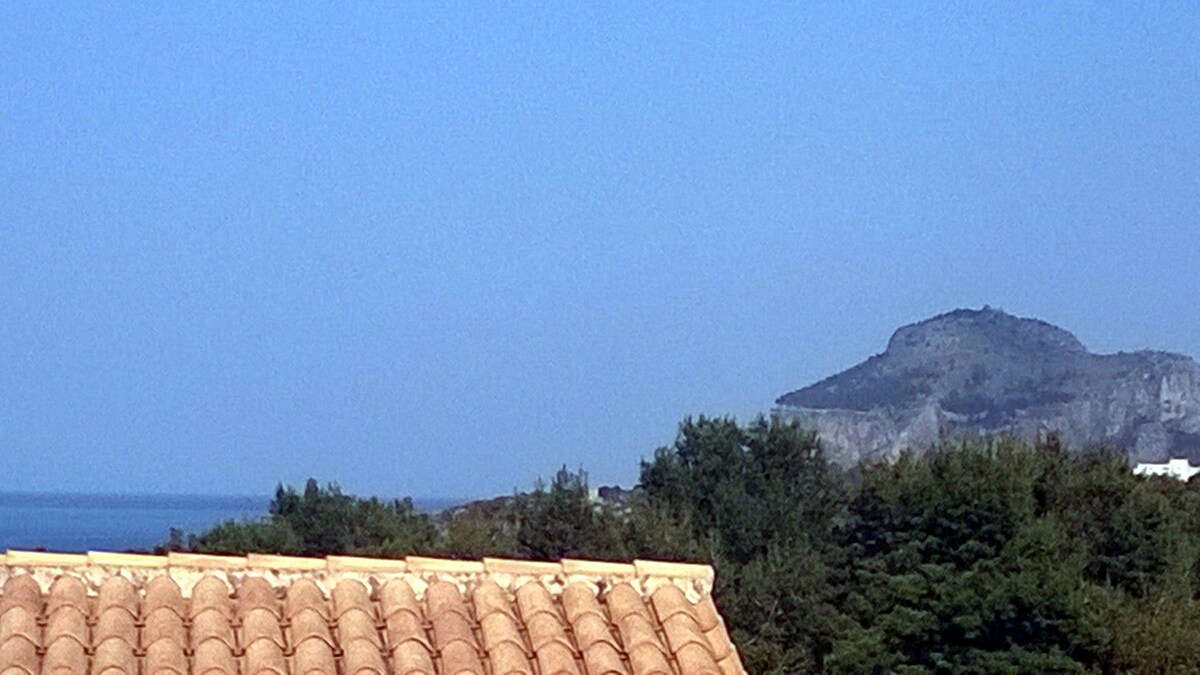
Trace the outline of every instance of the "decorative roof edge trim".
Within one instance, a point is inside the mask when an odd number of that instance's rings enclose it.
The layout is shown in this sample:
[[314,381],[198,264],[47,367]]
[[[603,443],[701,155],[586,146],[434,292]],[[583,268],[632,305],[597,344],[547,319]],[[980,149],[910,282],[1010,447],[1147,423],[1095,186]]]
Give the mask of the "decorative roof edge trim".
[[603,576],[623,576],[634,577],[637,573],[634,564],[602,561],[574,559],[563,559],[561,563],[564,573],[568,575]]
[[630,563],[593,560],[567,559],[554,562],[485,557],[480,560],[461,560],[410,555],[403,559],[348,556],[302,557],[251,553],[245,556],[220,555],[174,552],[158,555],[92,551],[85,553],[66,553],[37,551],[10,550],[0,553],[0,567],[76,567],[93,566],[155,569],[182,568],[200,570],[250,570],[369,573],[422,573],[467,575],[500,574],[523,576],[653,577],[713,582],[715,575],[712,565],[641,560]]
[[681,563],[640,560],[635,560],[633,564],[639,577],[659,577],[713,580],[715,574],[712,566],[703,564]]
[[408,556],[406,559],[409,572],[421,573],[425,572],[432,573],[468,574],[481,574],[485,572],[484,562],[477,560],[462,560],[415,556]]
[[164,556],[141,554],[118,553],[99,551],[88,551],[87,556],[89,564],[110,567],[153,568],[166,569],[169,564],[168,558]]
[[169,567],[180,567],[202,569],[245,569],[248,565],[248,559],[244,556],[224,556],[218,555],[172,552],[168,552],[167,557]]
[[286,570],[325,571],[328,567],[328,561],[324,558],[316,558],[278,555],[251,553],[246,556],[247,569],[256,569],[277,571]]
[[407,560],[403,559],[394,559],[351,556],[331,556],[325,558],[327,569],[331,572],[361,572],[365,573],[384,572],[392,572],[401,573],[409,571]]
[[6,566],[82,567],[89,563],[88,553],[62,553],[39,551],[8,550],[5,559]]
[[485,557],[482,560],[485,571],[491,574],[503,574],[541,576],[555,576],[563,573],[562,563]]

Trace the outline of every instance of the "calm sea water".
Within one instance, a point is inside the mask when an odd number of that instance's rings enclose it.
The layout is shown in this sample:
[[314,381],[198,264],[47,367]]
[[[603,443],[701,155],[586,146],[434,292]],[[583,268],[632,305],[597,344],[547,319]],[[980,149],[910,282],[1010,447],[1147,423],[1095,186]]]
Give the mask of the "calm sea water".
[[[28,493],[22,494],[0,493],[0,549],[43,549],[68,552],[95,550],[119,551],[151,549],[167,540],[171,528],[179,528],[189,532],[198,532],[224,520],[265,517],[268,510],[269,498],[233,496],[123,495],[97,495]],[[419,509],[432,512],[447,508],[463,500],[434,498],[415,501]]]

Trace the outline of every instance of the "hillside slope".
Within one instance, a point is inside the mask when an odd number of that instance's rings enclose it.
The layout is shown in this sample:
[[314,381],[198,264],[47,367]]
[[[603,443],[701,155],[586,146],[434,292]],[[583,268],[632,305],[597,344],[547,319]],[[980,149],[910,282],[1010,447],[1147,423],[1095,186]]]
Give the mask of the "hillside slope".
[[1157,461],[1183,456],[1200,463],[1200,364],[1184,355],[1153,351],[1099,355],[1090,353],[1071,333],[1042,321],[1015,317],[994,309],[958,310],[898,329],[883,352],[843,372],[776,399],[776,413],[817,426],[832,456],[842,463],[891,457],[906,447],[922,449],[949,435],[1013,433],[1029,439],[1046,430],[1058,430],[1073,449],[1105,442],[1121,446],[1139,461]]

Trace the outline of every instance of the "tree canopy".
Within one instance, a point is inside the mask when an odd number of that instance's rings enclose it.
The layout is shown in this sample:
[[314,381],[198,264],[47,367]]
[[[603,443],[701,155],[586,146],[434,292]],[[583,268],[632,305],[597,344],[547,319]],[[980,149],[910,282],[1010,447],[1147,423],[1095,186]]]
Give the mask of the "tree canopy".
[[792,422],[762,418],[743,425],[729,418],[685,418],[672,445],[660,448],[641,466],[639,486],[618,504],[593,498],[585,472],[562,469],[548,482],[508,498],[435,516],[416,511],[411,501],[354,497],[311,479],[302,491],[279,485],[265,520],[223,523],[186,541],[174,536],[171,545],[200,551],[399,556],[414,553],[476,558],[485,555],[553,559],[569,556],[628,561],[636,557],[709,562],[717,568],[715,598],[751,673],[819,673],[1196,672],[1200,654],[1200,483],[1133,476],[1123,453],[1105,448],[1070,454],[1052,435],[1033,445],[1013,439],[959,441],[883,463],[842,470],[826,460],[816,434]]

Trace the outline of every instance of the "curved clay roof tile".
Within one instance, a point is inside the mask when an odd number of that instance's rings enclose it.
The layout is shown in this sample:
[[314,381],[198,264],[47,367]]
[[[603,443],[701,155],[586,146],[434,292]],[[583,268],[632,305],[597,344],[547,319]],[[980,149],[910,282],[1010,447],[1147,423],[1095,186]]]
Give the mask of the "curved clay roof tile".
[[[547,564],[493,559],[477,562],[426,559],[388,560],[202,556],[198,555],[126,556],[99,553],[77,556],[8,553],[0,564],[0,675],[389,675],[745,675],[743,667],[710,596],[711,568],[639,561],[631,565],[577,561]],[[38,583],[59,575],[44,592]]]

